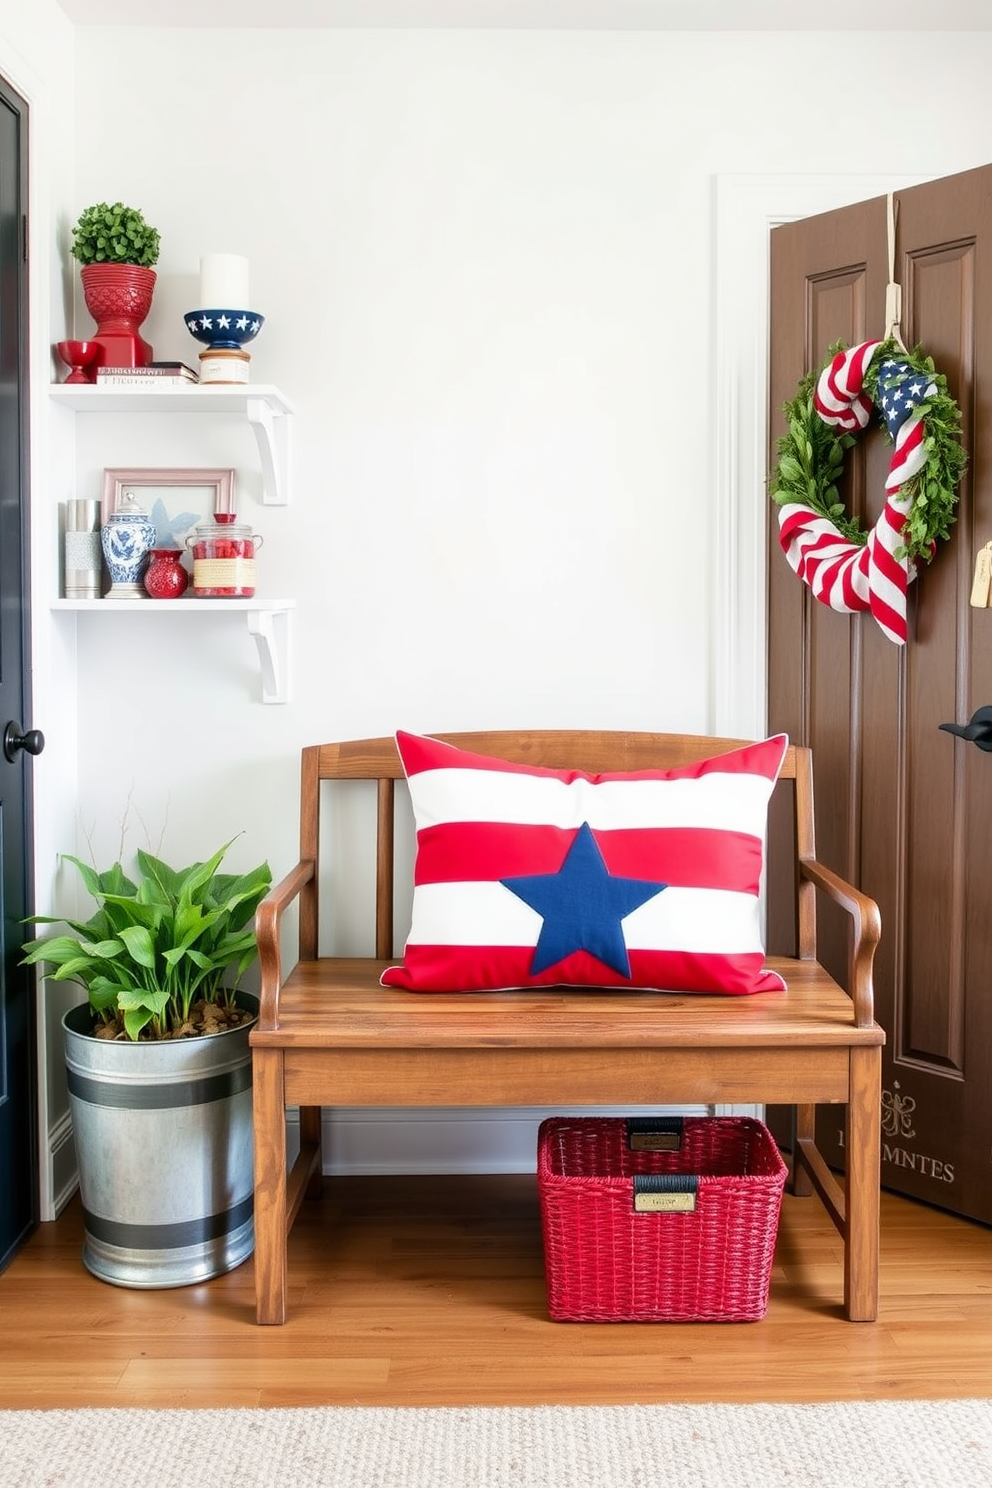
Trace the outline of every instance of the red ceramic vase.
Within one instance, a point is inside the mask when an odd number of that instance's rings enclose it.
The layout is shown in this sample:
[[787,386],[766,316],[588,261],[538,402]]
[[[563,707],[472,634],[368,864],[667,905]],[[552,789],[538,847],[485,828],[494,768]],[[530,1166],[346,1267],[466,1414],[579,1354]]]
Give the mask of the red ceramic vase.
[[178,598],[184,594],[189,584],[189,573],[181,563],[182,554],[180,549],[155,548],[151,550],[143,581],[145,589],[149,596],[155,599],[171,599]]
[[156,278],[155,270],[139,265],[107,263],[86,264],[80,272],[86,306],[97,325],[96,331],[89,339],[103,346],[102,366],[146,366],[153,358],[153,348],[140,336],[140,327],[150,311]]

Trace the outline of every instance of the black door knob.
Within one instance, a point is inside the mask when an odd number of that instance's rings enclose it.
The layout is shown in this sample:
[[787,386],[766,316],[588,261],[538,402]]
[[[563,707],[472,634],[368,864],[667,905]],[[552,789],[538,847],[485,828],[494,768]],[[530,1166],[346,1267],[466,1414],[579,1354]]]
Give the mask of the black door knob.
[[44,736],[40,730],[35,729],[22,734],[20,724],[11,720],[5,727],[3,743],[4,753],[8,762],[14,762],[18,753],[22,749],[35,756],[41,753],[45,744]]
[[968,724],[942,723],[939,728],[975,744],[985,751],[992,751],[992,706],[983,706],[976,710]]

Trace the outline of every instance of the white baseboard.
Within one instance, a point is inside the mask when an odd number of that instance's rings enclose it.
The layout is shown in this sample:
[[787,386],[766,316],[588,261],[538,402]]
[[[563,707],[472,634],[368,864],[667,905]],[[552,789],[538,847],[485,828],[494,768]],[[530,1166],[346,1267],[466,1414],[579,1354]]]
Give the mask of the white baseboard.
[[[711,1107],[630,1107],[622,1109],[559,1108],[338,1108],[323,1111],[323,1173],[345,1175],[495,1173],[532,1172],[536,1169],[537,1125],[547,1116],[565,1114],[630,1115],[646,1114],[701,1116],[711,1114]],[[287,1120],[287,1142],[290,1162],[299,1151],[299,1115],[291,1110]]]
[[67,1111],[49,1130],[49,1170],[51,1174],[51,1215],[46,1214],[43,1218],[56,1218],[78,1189],[78,1175],[71,1117]]
[[[749,1115],[762,1120],[763,1106],[710,1106],[696,1105],[611,1108],[389,1108],[325,1108],[322,1125],[324,1175],[523,1173],[536,1171],[537,1126],[550,1115],[655,1115],[664,1116]],[[67,1113],[49,1132],[50,1167],[53,1176],[52,1212],[43,1217],[54,1220],[77,1190],[78,1178],[71,1120]],[[290,1164],[299,1152],[299,1118],[295,1109],[287,1114],[287,1153]]]

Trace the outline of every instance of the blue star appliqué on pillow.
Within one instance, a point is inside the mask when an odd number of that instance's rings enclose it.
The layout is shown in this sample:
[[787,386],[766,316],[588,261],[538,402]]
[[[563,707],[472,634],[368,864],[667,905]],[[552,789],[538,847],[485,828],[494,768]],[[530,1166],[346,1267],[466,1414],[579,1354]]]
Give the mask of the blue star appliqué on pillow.
[[499,881],[543,917],[543,922],[530,970],[533,976],[565,959],[575,951],[584,950],[622,976],[631,977],[628,952],[620,922],[649,899],[668,887],[667,883],[611,876],[588,822],[583,822],[558,872],[506,878]]

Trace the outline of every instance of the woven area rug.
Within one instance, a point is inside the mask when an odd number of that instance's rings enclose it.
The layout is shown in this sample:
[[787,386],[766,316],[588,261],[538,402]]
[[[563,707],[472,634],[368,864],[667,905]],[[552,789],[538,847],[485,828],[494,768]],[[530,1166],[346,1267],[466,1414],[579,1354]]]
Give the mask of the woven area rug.
[[0,1483],[5,1488],[275,1488],[658,1488],[902,1488],[988,1488],[992,1481],[992,1400],[798,1405],[451,1408],[325,1408],[299,1409],[0,1411]]

